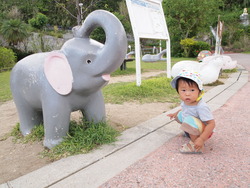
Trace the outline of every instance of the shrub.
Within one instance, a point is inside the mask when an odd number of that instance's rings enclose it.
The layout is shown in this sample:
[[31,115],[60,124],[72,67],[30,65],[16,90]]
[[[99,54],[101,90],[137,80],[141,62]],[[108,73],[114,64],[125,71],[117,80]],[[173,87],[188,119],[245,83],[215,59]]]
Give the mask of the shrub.
[[17,59],[17,61],[18,61],[29,55],[33,54],[33,52],[27,51],[29,52],[22,51],[16,48],[12,48],[12,49],[16,55]]
[[97,28],[91,33],[90,38],[91,38],[98,41],[98,42],[105,43],[106,38],[104,30],[100,27]]
[[184,39],[180,41],[180,45],[181,45],[184,51],[184,57],[189,57],[192,49],[192,46],[196,44],[198,42],[193,39],[195,38],[187,38],[185,39]]
[[2,47],[0,47],[0,69],[11,68],[13,67],[16,61],[16,57],[14,52],[13,51],[13,50]]
[[238,24],[238,25],[233,26],[229,27],[226,27],[224,32],[223,33],[222,41],[222,45],[227,47],[228,49],[235,50],[247,50],[249,45],[250,30],[250,26],[243,26]]
[[209,44],[203,41],[195,41],[194,38],[188,38],[181,40],[180,45],[181,43],[181,45],[184,50],[184,57],[197,57],[198,53],[203,50],[211,50],[211,48]]
[[190,51],[189,57],[197,57],[200,51],[205,50],[209,50],[209,51],[211,50],[211,46],[207,43],[203,41],[197,41],[191,48],[191,53]]
[[28,21],[31,26],[37,29],[41,29],[48,23],[48,19],[47,16],[41,13],[39,13],[35,16],[37,17],[34,17]]

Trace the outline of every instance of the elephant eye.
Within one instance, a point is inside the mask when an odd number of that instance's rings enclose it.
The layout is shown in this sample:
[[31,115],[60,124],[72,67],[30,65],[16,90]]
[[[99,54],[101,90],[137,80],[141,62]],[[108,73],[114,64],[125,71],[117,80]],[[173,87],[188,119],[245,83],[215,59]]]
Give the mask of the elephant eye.
[[88,59],[86,62],[87,64],[91,64],[92,62],[92,61]]

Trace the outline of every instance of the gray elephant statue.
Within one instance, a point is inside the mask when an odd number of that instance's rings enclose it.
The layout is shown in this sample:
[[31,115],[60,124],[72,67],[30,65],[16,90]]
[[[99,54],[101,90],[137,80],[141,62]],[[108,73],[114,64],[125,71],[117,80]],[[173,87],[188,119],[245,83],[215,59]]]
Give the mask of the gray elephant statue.
[[[29,134],[35,125],[43,124],[45,131],[44,146],[50,149],[60,143],[66,135],[69,129],[70,115],[72,111],[80,110],[88,121],[98,122],[105,121],[106,114],[104,100],[101,90],[108,82],[110,78],[110,74],[118,68],[122,64],[127,51],[127,40],[125,31],[120,21],[112,14],[103,10],[97,10],[88,15],[86,19],[80,28],[74,30],[74,38],[66,41],[60,50],[49,52],[33,54],[19,61],[12,70],[10,83],[12,93],[18,112],[20,123],[20,129],[23,135]],[[101,27],[105,31],[106,39],[105,44],[100,43],[90,38],[90,33],[97,27]]]

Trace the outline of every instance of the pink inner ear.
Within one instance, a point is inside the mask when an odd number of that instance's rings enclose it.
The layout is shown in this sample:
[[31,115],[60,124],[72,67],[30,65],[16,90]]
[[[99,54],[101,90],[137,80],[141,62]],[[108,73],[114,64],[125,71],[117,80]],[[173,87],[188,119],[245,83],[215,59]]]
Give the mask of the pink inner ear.
[[45,60],[44,67],[45,76],[50,84],[58,93],[62,95],[66,95],[70,93],[72,89],[73,76],[70,65],[69,64],[64,54],[57,52],[51,52]]

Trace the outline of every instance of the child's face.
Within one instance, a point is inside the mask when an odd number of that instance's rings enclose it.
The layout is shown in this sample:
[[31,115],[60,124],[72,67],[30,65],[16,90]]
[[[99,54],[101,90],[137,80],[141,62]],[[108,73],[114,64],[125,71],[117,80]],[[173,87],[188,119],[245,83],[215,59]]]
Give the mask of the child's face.
[[187,105],[195,105],[199,103],[196,101],[199,96],[200,92],[200,90],[199,90],[197,85],[195,84],[190,85],[186,82],[182,80],[179,80],[178,83],[178,92],[181,100]]

